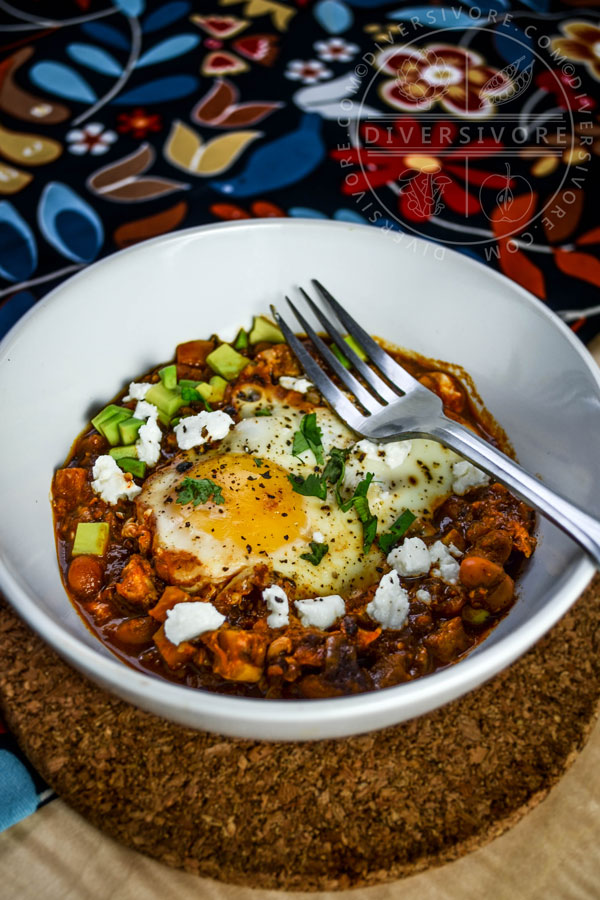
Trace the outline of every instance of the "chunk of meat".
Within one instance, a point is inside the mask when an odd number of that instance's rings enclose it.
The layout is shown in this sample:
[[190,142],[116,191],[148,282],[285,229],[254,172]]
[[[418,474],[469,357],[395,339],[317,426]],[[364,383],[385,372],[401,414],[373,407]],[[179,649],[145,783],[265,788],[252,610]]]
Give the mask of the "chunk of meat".
[[66,500],[73,504],[77,502],[79,497],[82,493],[88,480],[88,473],[86,469],[82,468],[71,467],[57,470],[54,477],[54,492],[55,496]]
[[375,687],[380,689],[403,683],[411,680],[410,667],[410,654],[405,650],[400,650],[396,652],[390,652],[376,661],[370,672]]
[[299,365],[289,346],[283,343],[274,345],[256,354],[255,359],[256,364],[250,369],[245,370],[251,378],[257,377],[265,382],[276,381],[283,375],[296,376],[302,374]]
[[157,631],[153,634],[153,639],[158,651],[165,662],[171,669],[176,670],[182,668],[195,656],[197,649],[191,642],[184,641],[177,645],[173,644],[166,636],[164,630],[164,625],[161,625]]
[[327,636],[325,641],[324,666],[322,673],[318,674],[309,674],[300,680],[298,687],[303,696],[315,698],[360,693],[371,689],[372,683],[370,675],[362,669],[358,662],[355,646],[348,642],[344,634],[340,632],[336,632]]
[[133,555],[123,569],[120,580],[115,586],[117,592],[122,598],[135,605],[147,609],[155,605],[157,598],[157,591],[154,581],[154,572],[149,562],[139,555]]
[[220,675],[226,680],[255,683],[261,679],[263,672],[266,651],[269,640],[267,633],[230,628],[224,626],[216,631],[209,632],[201,636],[200,640],[212,651],[213,659],[212,667],[214,672]]
[[162,623],[166,622],[167,616],[167,612],[173,608],[176,604],[194,599],[186,592],[175,586],[167,586],[159,599],[157,604],[148,610],[150,616],[155,620]]
[[501,528],[496,529],[492,529],[482,535],[475,543],[471,549],[493,561],[502,565],[507,561],[513,548],[513,539],[510,533]]
[[433,655],[442,663],[448,664],[472,645],[472,639],[465,633],[461,617],[457,616],[441,624],[436,632],[428,636],[424,642]]
[[186,366],[203,368],[206,364],[206,357],[215,349],[216,343],[211,340],[192,340],[178,345],[176,351],[176,362],[178,366]]

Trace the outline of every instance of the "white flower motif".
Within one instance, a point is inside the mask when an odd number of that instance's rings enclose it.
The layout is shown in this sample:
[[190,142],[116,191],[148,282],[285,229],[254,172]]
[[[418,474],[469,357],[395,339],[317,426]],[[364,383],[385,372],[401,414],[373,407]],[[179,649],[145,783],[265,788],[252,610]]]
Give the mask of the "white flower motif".
[[305,84],[313,84],[321,80],[325,80],[331,77],[333,73],[323,65],[323,63],[317,60],[308,60],[306,61],[298,60],[289,61],[285,74],[288,79],[301,81]]
[[314,44],[314,48],[318,55],[319,59],[329,62],[333,62],[337,61],[344,62],[352,60],[360,48],[356,44],[347,42],[340,38],[333,37],[327,40],[319,41]]
[[112,144],[118,139],[118,135],[114,131],[108,130],[104,130],[104,126],[100,123],[89,123],[81,129],[73,129],[67,133],[66,138],[70,145],[68,149],[72,153],[78,155],[82,155],[89,152],[93,155],[100,155],[106,153]]

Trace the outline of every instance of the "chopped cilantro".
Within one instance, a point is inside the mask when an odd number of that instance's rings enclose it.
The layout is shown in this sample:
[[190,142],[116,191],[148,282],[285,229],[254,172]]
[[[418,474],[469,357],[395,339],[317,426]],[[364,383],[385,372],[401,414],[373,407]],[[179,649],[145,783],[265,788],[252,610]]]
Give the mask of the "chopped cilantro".
[[266,406],[255,411],[255,415],[256,417],[261,416],[272,416],[272,412],[271,409],[267,408]]
[[182,400],[187,404],[197,402],[203,403],[204,406],[207,411],[212,411],[212,407],[204,397],[195,389],[184,385],[181,389]]
[[263,465],[263,458],[253,457],[255,463],[258,467],[262,467]]
[[306,560],[316,566],[319,564],[328,551],[328,544],[311,541],[310,544],[311,552],[307,553],[301,554],[301,558]]
[[340,493],[340,488],[344,478],[345,470],[345,462],[349,454],[349,449],[332,448],[329,454],[329,458],[323,472],[324,481],[334,484],[336,498],[339,506],[342,506],[342,501]]
[[377,517],[371,513],[367,497],[368,490],[374,477],[373,473],[369,472],[364,479],[360,481],[356,487],[353,495],[345,501],[341,501],[341,498],[336,491],[339,506],[344,513],[354,506],[363,525],[363,551],[368,552],[376,536],[377,522]]
[[407,531],[411,524],[415,521],[416,517],[410,510],[405,509],[393,524],[390,530],[379,537],[379,547],[386,555],[391,549]]
[[312,451],[318,464],[322,465],[324,462],[322,440],[322,433],[317,423],[316,413],[305,414],[301,422],[299,430],[295,432],[293,440],[292,454],[297,457],[303,452],[308,449]]
[[191,503],[195,506],[205,503],[212,498],[215,504],[220,505],[224,504],[224,500],[221,487],[213,481],[209,479],[197,479],[186,477],[176,488],[178,495],[177,502],[181,504]]
[[321,478],[314,474],[310,474],[305,480],[301,476],[287,475],[294,491],[304,496],[314,496],[319,498],[325,500],[327,496],[327,489]]

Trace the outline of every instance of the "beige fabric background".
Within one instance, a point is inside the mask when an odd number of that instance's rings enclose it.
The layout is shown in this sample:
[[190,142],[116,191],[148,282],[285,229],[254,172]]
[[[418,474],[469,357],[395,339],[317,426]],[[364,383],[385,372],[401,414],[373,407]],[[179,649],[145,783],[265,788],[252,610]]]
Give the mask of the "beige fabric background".
[[[600,896],[600,722],[595,728],[585,749],[547,799],[511,830],[487,846],[451,864],[388,885],[339,893],[295,893],[297,900],[352,900],[359,896],[371,900],[558,900],[597,900]],[[111,841],[58,799],[0,835],[0,900],[193,900],[278,900],[288,895],[278,891],[258,891],[210,881],[171,869]],[[589,348],[600,364],[600,336]]]

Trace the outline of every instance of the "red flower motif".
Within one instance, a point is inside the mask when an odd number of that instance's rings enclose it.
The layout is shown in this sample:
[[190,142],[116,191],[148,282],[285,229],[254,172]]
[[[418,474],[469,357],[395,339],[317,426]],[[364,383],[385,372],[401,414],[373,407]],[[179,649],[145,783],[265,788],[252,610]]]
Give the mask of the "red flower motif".
[[427,221],[446,205],[455,212],[467,217],[481,211],[480,199],[467,189],[472,185],[499,190],[512,186],[512,180],[506,176],[475,168],[472,160],[496,155],[502,148],[501,142],[488,138],[474,140],[460,146],[452,146],[460,129],[451,121],[438,121],[426,136],[422,126],[413,118],[403,118],[387,129],[370,123],[363,125],[361,131],[365,146],[348,151],[336,150],[331,154],[334,159],[344,160],[346,165],[351,161],[361,166],[362,171],[353,173],[353,180],[345,179],[341,192],[352,194],[400,181],[402,186],[398,194],[398,207],[402,217],[411,222]]
[[130,113],[118,114],[116,128],[119,133],[129,133],[133,137],[139,139],[145,138],[149,132],[159,132],[162,128],[162,117],[158,114],[150,114],[141,108],[136,108]]
[[393,46],[378,53],[376,62],[382,74],[393,75],[395,79],[382,82],[379,87],[379,93],[383,100],[394,108],[410,112],[430,110],[437,102],[450,113],[463,117],[488,117],[496,112],[495,100],[506,95],[513,89],[513,83],[504,72],[488,66],[483,57],[469,49],[443,44],[433,44],[421,49],[405,46]]
[[594,108],[596,104],[595,100],[587,95],[579,93],[573,86],[575,78],[559,70],[554,71],[546,70],[538,75],[534,82],[539,88],[551,94],[559,107],[563,109],[576,109],[580,111]]

